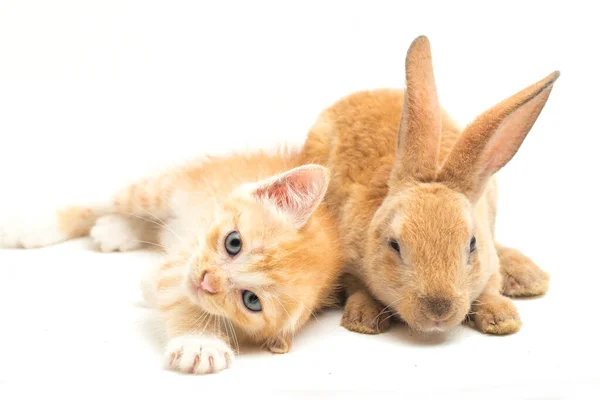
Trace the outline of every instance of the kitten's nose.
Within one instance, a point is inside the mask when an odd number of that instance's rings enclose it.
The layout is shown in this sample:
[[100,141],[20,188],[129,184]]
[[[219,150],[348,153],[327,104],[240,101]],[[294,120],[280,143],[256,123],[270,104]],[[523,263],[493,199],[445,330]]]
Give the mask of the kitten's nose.
[[214,272],[205,271],[202,277],[199,285],[200,289],[210,294],[214,294],[218,293],[221,289],[221,280]]
[[447,298],[439,297],[426,297],[422,299],[424,309],[424,313],[427,317],[433,321],[438,322],[442,322],[447,320],[453,316],[456,312],[451,300]]

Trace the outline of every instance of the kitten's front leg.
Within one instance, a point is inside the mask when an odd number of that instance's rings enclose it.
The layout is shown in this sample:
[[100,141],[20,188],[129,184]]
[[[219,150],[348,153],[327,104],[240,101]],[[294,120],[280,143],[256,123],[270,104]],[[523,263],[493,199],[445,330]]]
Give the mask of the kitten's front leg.
[[230,346],[228,337],[222,333],[218,317],[206,314],[190,303],[184,298],[160,307],[165,317],[169,339],[166,349],[165,362],[167,368],[184,373],[203,374],[216,373],[230,367],[234,359],[234,353]]
[[284,354],[288,352],[291,347],[292,338],[291,335],[281,333],[272,337],[267,340],[264,346],[272,353],[277,354]]
[[182,335],[172,338],[167,345],[165,360],[167,367],[174,370],[185,373],[206,374],[219,372],[229,367],[234,357],[233,352],[229,345],[223,340],[216,336],[204,333],[202,334],[193,333]]

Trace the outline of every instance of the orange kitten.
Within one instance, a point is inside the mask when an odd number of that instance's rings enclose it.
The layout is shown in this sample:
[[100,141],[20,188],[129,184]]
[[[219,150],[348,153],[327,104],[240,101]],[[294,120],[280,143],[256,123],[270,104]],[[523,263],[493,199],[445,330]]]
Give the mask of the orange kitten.
[[321,203],[329,181],[328,169],[315,165],[296,165],[296,154],[280,152],[272,156],[264,153],[208,158],[131,186],[116,196],[111,204],[94,207],[72,207],[60,212],[48,223],[39,225],[40,229],[23,231],[18,224],[0,227],[0,247],[41,247],[89,234],[102,251],[127,251],[155,241],[165,248],[166,260],[148,276],[143,285],[144,296],[162,312],[169,341],[165,356],[166,365],[173,370],[199,374],[217,372],[230,366],[234,356],[233,349],[242,341],[263,344],[275,354],[289,351],[292,337],[314,312],[334,302],[334,290],[341,267],[338,237],[333,219]]

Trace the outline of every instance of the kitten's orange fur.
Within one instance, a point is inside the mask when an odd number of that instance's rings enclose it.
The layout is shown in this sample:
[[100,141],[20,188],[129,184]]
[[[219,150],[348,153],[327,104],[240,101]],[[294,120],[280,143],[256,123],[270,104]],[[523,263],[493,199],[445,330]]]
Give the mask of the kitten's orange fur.
[[[103,251],[128,250],[140,247],[145,243],[154,243],[165,248],[166,260],[149,274],[143,285],[144,294],[162,314],[169,339],[165,359],[168,367],[184,372],[199,373],[216,372],[229,367],[240,341],[264,345],[275,354],[289,351],[292,336],[319,310],[335,303],[336,284],[341,268],[341,260],[337,229],[333,219],[321,201],[329,182],[329,172],[318,165],[299,165],[297,154],[285,150],[270,155],[264,152],[223,157],[207,157],[182,167],[132,185],[118,194],[111,203],[92,207],[70,207],[58,212],[56,226],[46,243],[42,240],[33,244],[16,239],[11,243],[38,247],[89,234]],[[231,255],[225,247],[225,239],[233,230],[240,233],[242,246],[239,254]],[[242,296],[245,290],[258,295],[262,309],[259,313],[246,308]]]

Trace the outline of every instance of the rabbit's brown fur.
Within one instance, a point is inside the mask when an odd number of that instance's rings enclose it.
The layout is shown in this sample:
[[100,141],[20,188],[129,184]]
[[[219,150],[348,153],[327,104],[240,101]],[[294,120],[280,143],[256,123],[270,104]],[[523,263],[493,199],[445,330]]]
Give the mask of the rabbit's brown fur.
[[[376,333],[388,328],[391,315],[397,315],[415,329],[425,331],[449,329],[461,323],[470,312],[477,328],[486,333],[505,334],[518,331],[521,323],[517,310],[507,296],[538,295],[547,291],[549,276],[522,253],[495,243],[494,232],[497,190],[493,175],[513,157],[541,111],[559,74],[556,72],[491,108],[462,130],[438,104],[428,39],[422,36],[413,41],[406,60],[407,91],[389,89],[357,92],[340,100],[322,113],[312,128],[302,151],[303,161],[325,164],[333,171],[325,201],[336,215],[343,235],[346,270],[345,281],[347,300],[342,324],[349,329],[365,333]],[[476,240],[475,248],[471,251],[471,242]]]

